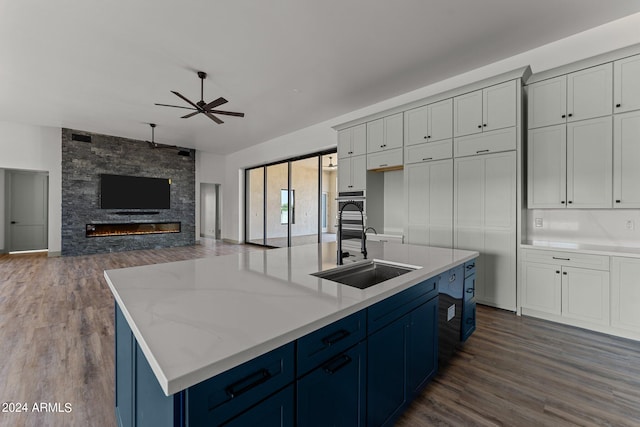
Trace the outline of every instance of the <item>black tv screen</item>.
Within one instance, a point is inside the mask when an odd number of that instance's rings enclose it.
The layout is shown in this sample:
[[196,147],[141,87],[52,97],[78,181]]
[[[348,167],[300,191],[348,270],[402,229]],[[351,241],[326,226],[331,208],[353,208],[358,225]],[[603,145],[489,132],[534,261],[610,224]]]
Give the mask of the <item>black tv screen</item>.
[[100,187],[101,189],[101,209],[170,209],[170,180],[166,178],[154,178],[106,174],[102,174]]

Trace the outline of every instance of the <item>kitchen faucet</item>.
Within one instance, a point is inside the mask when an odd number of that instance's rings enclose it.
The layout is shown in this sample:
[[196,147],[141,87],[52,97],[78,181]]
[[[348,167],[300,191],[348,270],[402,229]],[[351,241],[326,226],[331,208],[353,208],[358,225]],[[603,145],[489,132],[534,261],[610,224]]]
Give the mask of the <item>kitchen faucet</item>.
[[362,228],[361,241],[361,252],[364,256],[364,260],[367,258],[366,241],[365,231],[364,224],[364,214],[361,207],[356,203],[351,200],[344,203],[341,207],[339,211],[338,216],[337,251],[337,265],[343,265],[343,260],[344,254],[342,251],[342,217],[343,211],[347,206],[352,205],[356,207],[360,213],[361,217]]

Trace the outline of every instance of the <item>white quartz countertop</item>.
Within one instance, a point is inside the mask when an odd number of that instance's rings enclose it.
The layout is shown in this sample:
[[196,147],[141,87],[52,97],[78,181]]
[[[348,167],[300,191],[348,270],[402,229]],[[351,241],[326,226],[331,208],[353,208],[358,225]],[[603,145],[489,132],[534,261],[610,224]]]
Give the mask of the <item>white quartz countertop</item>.
[[105,271],[105,279],[166,395],[171,395],[283,345],[388,297],[431,277],[478,256],[478,252],[398,244],[369,242],[369,259],[383,260],[420,267],[413,271],[363,290],[309,275],[316,272],[335,268],[336,242],[269,250]]
[[520,247],[526,249],[536,249],[560,251],[592,254],[610,256],[616,256],[640,258],[640,248],[602,245],[579,243],[556,241],[525,241],[521,243]]

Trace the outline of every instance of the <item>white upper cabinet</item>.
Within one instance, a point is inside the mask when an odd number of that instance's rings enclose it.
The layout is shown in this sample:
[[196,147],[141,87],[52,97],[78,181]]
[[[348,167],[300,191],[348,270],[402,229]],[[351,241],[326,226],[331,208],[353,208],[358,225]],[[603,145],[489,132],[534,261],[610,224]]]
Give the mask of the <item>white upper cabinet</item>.
[[528,128],[530,129],[604,116],[612,114],[613,82],[613,71],[611,62],[554,78],[533,83],[528,86]]
[[456,137],[515,126],[517,122],[517,82],[513,80],[453,98],[454,108],[454,136]]
[[613,171],[613,208],[640,208],[640,111],[627,112],[629,113],[619,114],[614,116],[614,141],[613,152],[614,156]]
[[566,119],[566,75],[546,80],[532,84],[527,87],[528,95],[528,125],[529,129],[565,123]]
[[360,190],[366,190],[367,155],[361,155],[344,158],[338,165],[338,191],[342,192]]
[[366,141],[367,153],[373,153],[381,151],[403,147],[403,113],[398,113],[393,115],[372,121],[366,124]]
[[453,130],[453,101],[452,98],[410,110],[405,112],[405,145],[407,146],[427,142],[433,142],[451,138]]
[[575,122],[567,124],[567,206],[575,208],[612,208],[613,147],[612,138],[612,118],[609,116],[600,118]]
[[625,58],[614,62],[614,113],[620,113],[640,109],[640,55]]
[[608,115],[612,114],[613,80],[613,72],[611,63],[607,63],[602,65],[575,72],[567,75],[567,121],[569,122],[581,120]]
[[562,208],[566,206],[566,162],[567,158],[566,129],[565,125],[552,126],[529,130],[528,134],[527,155],[527,205],[528,209],[541,208]]
[[360,125],[345,129],[338,132],[338,158],[340,159],[352,156],[362,155],[366,154],[367,142],[367,136],[365,124]]

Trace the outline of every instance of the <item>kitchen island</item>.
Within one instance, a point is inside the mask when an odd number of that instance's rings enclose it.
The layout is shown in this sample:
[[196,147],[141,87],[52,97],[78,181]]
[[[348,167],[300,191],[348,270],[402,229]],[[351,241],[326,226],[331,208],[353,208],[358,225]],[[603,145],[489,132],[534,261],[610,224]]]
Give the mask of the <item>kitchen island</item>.
[[[435,309],[435,333],[427,343],[437,363],[437,282],[439,275],[478,257],[477,252],[387,243],[370,242],[368,258],[411,266],[414,270],[363,290],[317,277],[310,274],[335,268],[336,243],[328,243],[105,271],[105,277],[116,300],[116,411],[121,425],[179,425],[220,424],[229,418],[231,425],[239,412],[266,399],[260,389],[271,390],[270,399],[277,395],[282,404],[273,406],[281,414],[290,410],[293,418],[294,399],[298,401],[297,415],[305,411],[300,406],[301,380],[313,377],[314,350],[310,350],[307,360],[301,357],[306,342],[317,333],[328,350],[326,360],[332,364],[324,369],[336,373],[349,362],[357,378],[367,375],[367,351],[373,354],[368,336],[378,327],[370,313],[374,309],[384,314],[397,309],[399,302],[408,309],[390,317],[398,326],[405,321],[407,330],[418,306],[431,301],[431,312]],[[364,381],[360,381],[354,394],[362,409],[357,411],[358,422],[363,425],[366,418]],[[227,375],[232,382],[217,390],[216,380],[224,380]],[[356,355],[335,355],[334,351],[354,351],[360,349]],[[260,362],[277,368],[269,369],[259,367]],[[255,411],[263,422],[266,415]],[[377,337],[390,327],[376,331]]]

